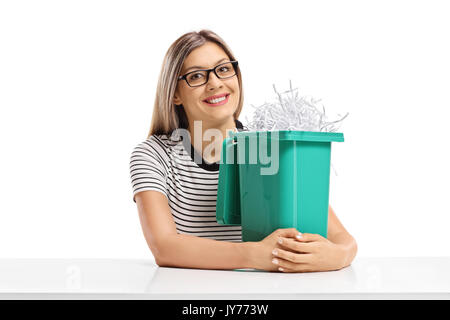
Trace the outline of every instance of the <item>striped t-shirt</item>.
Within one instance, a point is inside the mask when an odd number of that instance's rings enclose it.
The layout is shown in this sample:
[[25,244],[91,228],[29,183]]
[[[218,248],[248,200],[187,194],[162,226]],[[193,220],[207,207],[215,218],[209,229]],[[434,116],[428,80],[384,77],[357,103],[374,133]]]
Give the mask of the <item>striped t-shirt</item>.
[[[130,160],[130,175],[133,192],[133,199],[135,203],[135,195],[141,191],[152,190],[160,192],[166,196],[178,233],[185,234],[218,240],[238,242],[242,241],[242,226],[227,226],[218,224],[216,220],[216,205],[219,170],[219,163],[208,163],[200,157],[203,162],[198,164],[194,161],[196,152],[188,138],[183,141],[178,135],[152,135],[146,140],[137,145],[133,150]],[[236,128],[242,130],[242,124],[236,119]],[[192,151],[187,153],[188,147]]]

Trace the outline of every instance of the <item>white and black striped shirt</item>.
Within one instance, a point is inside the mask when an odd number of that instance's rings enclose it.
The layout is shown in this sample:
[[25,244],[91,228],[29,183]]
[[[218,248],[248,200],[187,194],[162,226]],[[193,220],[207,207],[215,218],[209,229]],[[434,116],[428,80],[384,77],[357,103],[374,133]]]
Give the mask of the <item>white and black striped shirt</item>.
[[[135,203],[135,195],[141,191],[152,190],[160,192],[167,197],[170,209],[176,225],[177,233],[186,234],[218,240],[238,242],[242,241],[242,226],[227,226],[218,224],[216,220],[216,204],[219,170],[219,163],[208,163],[203,160],[200,164],[194,162],[195,151],[190,141],[183,141],[176,136],[160,135],[153,135],[135,147],[130,158],[130,175],[133,192],[133,199]],[[242,124],[236,120],[236,127],[242,130]],[[190,154],[185,150],[191,148]]]

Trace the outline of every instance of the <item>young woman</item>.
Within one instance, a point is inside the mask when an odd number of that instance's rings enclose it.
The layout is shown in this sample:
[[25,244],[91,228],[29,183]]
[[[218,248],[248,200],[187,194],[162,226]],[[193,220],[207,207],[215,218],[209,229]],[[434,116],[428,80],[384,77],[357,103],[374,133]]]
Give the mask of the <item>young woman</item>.
[[[356,242],[339,221],[333,210],[329,208],[328,239],[316,234],[301,233],[295,229],[278,229],[260,242],[241,242],[241,226],[224,226],[216,223],[215,212],[221,145],[229,130],[242,130],[243,126],[238,120],[243,104],[242,78],[238,64],[230,49],[219,36],[208,30],[186,33],[175,41],[166,53],[158,82],[150,132],[147,138],[133,150],[130,162],[130,174],[133,190],[133,199],[136,203],[144,236],[159,266],[213,269],[230,269],[251,268],[269,271],[296,272],[337,270],[349,265],[355,256],[357,249]],[[212,130],[221,133],[223,138],[211,142],[204,138],[205,133]],[[178,128],[186,129],[189,134],[189,139],[176,134]]]

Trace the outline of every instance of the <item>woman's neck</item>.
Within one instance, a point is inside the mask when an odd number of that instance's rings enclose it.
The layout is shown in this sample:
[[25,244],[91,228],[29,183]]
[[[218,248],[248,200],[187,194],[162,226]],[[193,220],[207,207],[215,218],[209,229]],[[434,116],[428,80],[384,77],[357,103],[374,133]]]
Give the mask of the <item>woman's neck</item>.
[[237,130],[234,118],[232,116],[228,121],[219,123],[209,123],[205,121],[197,121],[189,122],[189,129],[192,145],[200,155],[201,154],[204,160],[210,163],[220,161],[220,157],[222,145],[225,138],[228,137],[228,132]]

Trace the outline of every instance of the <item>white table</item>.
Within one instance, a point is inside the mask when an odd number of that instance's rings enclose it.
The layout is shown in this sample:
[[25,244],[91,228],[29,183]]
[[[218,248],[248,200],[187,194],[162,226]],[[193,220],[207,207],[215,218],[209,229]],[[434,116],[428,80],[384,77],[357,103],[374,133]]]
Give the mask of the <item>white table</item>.
[[229,271],[188,269],[159,267],[151,260],[91,259],[0,259],[0,299],[214,299],[232,300],[237,299],[384,299],[450,299],[450,257],[380,258],[361,258],[357,257],[351,266],[338,271],[296,274],[275,273],[252,270],[241,270]]

